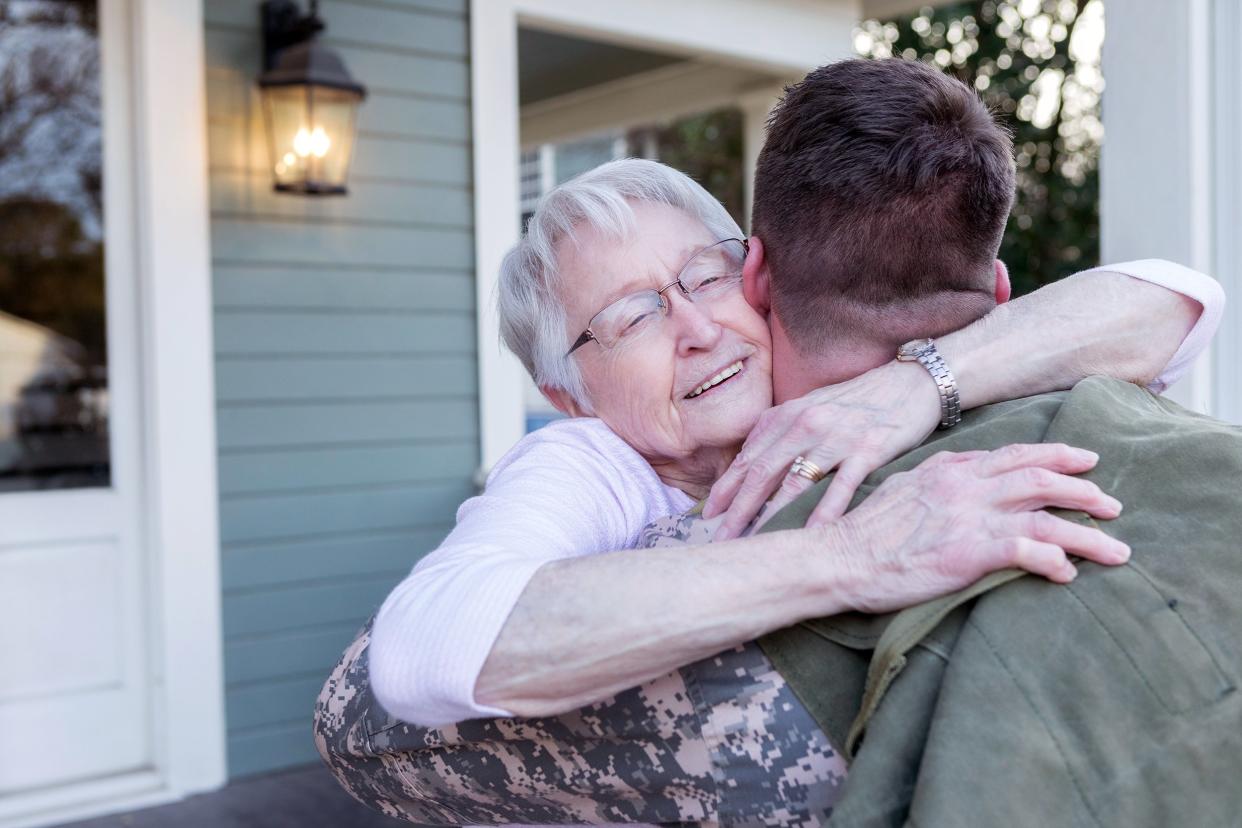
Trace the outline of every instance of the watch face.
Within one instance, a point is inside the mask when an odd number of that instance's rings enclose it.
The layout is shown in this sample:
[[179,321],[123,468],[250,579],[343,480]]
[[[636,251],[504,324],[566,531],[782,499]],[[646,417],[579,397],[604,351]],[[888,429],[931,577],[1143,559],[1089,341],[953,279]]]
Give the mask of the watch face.
[[898,348],[898,358],[904,358],[908,360],[917,358],[918,355],[932,346],[932,340],[928,338],[909,341]]

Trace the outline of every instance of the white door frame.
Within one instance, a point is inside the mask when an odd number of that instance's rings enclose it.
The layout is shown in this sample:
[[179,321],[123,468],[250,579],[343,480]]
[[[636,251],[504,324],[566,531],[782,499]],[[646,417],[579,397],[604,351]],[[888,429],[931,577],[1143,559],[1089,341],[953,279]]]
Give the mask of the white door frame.
[[519,23],[623,45],[654,49],[757,70],[780,77],[800,77],[812,68],[851,53],[852,31],[860,15],[861,0],[634,0],[471,0],[471,37],[475,228],[476,308],[479,373],[481,470],[486,473],[524,433],[523,369],[518,360],[500,344],[494,297],[497,273],[504,254],[519,238],[519,120],[517,30]]
[[202,6],[200,0],[101,0],[101,6],[123,4],[128,22],[128,49],[132,180],[134,214],[118,224],[133,226],[141,410],[146,606],[151,661],[150,700],[153,766],[138,772],[11,797],[0,805],[0,826],[43,825],[160,803],[224,784],[226,759],[220,603],[211,297]]

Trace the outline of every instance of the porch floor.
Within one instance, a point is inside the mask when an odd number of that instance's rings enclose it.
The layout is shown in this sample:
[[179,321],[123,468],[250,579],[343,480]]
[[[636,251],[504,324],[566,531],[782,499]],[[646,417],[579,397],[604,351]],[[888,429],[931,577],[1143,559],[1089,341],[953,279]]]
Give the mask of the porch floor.
[[66,824],[57,828],[249,828],[394,828],[410,824],[386,817],[359,804],[348,795],[321,764],[289,771],[247,778],[233,782],[218,791],[196,795],[172,804]]

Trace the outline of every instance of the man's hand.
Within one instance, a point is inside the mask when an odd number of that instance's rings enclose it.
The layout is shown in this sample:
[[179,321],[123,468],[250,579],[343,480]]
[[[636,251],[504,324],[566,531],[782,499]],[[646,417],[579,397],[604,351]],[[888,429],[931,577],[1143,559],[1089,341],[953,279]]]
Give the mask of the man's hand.
[[1070,476],[1093,469],[1098,459],[1094,453],[1060,444],[1013,445],[994,451],[940,452],[910,471],[890,476],[865,502],[826,531],[839,533],[848,552],[823,564],[841,578],[841,567],[847,568],[844,600],[855,610],[874,613],[898,609],[955,591],[998,569],[1019,568],[1061,584],[1073,580],[1078,572],[1068,556],[1072,554],[1108,566],[1128,561],[1130,547],[1098,530],[1041,511],[1047,506],[1078,510],[1107,520],[1119,516],[1122,505],[1090,481]]
[[802,456],[826,472],[837,471],[827,491],[806,524],[811,527],[827,523],[843,515],[860,483],[872,472],[921,443],[935,429],[940,417],[940,405],[935,383],[921,364],[891,362],[841,383],[816,390],[763,412],[736,459],[712,488],[702,512],[705,518],[726,513],[714,539],[721,540],[738,537],[770,497],[772,501],[765,514],[772,515],[812,485],[811,479],[787,473],[796,457]]

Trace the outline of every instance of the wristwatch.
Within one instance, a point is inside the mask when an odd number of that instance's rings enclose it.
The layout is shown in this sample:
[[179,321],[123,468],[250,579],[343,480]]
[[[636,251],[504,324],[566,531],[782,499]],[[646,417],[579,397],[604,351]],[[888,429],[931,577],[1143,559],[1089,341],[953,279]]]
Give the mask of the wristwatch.
[[961,414],[960,399],[955,378],[948,366],[936,348],[931,338],[913,340],[902,345],[898,349],[896,359],[902,362],[918,362],[928,370],[936,384],[940,396],[941,416],[939,429],[951,428],[961,422]]

